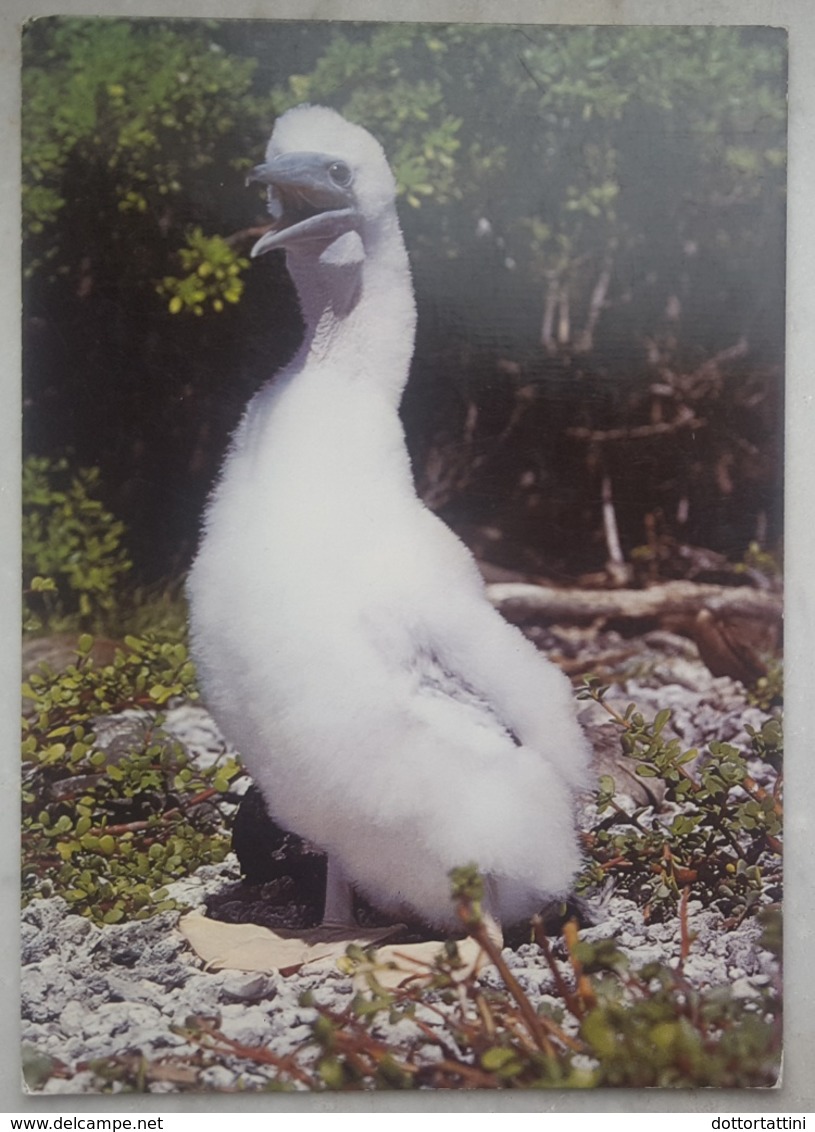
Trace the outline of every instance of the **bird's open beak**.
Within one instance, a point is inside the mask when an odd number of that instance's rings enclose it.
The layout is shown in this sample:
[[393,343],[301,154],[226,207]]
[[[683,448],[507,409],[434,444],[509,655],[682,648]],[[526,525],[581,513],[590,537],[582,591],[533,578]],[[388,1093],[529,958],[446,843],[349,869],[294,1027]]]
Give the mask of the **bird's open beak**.
[[247,177],[247,184],[257,182],[268,185],[269,211],[274,221],[274,227],[257,241],[250,253],[253,258],[275,249],[306,241],[329,242],[348,231],[354,212],[354,198],[350,190],[334,181],[328,171],[334,159],[323,154],[306,152],[282,155],[265,164],[257,165]]

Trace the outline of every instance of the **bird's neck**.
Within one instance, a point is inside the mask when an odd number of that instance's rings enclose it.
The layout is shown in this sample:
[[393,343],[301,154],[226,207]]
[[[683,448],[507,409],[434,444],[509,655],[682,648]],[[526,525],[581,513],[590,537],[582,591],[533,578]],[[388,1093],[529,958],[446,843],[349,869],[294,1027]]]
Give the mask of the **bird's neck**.
[[288,267],[297,289],[306,329],[300,355],[303,365],[319,371],[329,360],[331,371],[345,373],[352,381],[372,384],[398,407],[407,378],[414,345],[416,313],[408,258],[395,215],[392,223],[382,227],[375,241],[363,247],[358,238],[358,256],[352,243],[347,256],[288,256]]

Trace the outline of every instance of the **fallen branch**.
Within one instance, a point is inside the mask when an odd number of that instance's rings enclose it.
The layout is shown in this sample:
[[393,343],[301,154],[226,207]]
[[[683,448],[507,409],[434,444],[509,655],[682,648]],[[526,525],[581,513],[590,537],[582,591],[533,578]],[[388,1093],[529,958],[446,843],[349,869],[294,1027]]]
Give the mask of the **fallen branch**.
[[683,407],[673,421],[660,421],[645,425],[607,429],[595,429],[579,426],[567,428],[565,433],[570,437],[595,443],[624,440],[643,439],[670,434],[682,429],[699,430],[707,426],[707,420],[698,417],[691,411]]
[[749,587],[728,587],[711,584],[698,584],[685,581],[674,581],[642,590],[564,590],[524,583],[497,583],[486,586],[487,596],[494,606],[509,620],[516,623],[589,623],[600,620],[615,619],[638,620],[656,619],[669,615],[695,615],[704,609],[725,616],[751,617],[770,622],[781,620],[782,612],[781,596]]
[[[214,788],[209,787],[187,800],[183,804],[164,811],[158,815],[159,824],[182,815],[193,807],[218,795],[219,791]],[[126,833],[144,831],[156,823],[152,820],[140,820],[116,825],[100,826],[91,829],[89,833],[95,836],[101,836],[105,834],[118,835]]]

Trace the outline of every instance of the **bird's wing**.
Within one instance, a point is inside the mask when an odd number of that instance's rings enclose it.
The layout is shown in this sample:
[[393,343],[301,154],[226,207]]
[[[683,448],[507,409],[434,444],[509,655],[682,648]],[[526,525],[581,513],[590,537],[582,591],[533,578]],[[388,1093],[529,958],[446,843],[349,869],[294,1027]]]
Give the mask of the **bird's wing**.
[[422,652],[433,660],[426,662],[424,676],[427,686],[469,705],[473,712],[478,711],[483,721],[506,732],[514,741],[538,751],[549,760],[572,785],[584,783],[589,759],[588,745],[577,722],[571,685],[564,674],[538,652],[534,645],[495,611],[480,593],[461,587],[434,609],[433,621],[424,626]]
[[486,727],[495,733],[501,734],[518,746],[522,743],[509,723],[501,715],[497,706],[485,692],[473,686],[461,672],[448,665],[431,649],[418,647],[412,659],[412,668],[417,679],[417,695],[434,700],[452,702],[467,719],[469,723]]

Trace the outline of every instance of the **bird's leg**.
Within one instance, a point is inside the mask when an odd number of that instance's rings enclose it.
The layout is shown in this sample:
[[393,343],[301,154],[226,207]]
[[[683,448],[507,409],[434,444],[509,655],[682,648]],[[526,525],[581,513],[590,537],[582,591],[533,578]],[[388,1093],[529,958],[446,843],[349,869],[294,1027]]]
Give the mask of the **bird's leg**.
[[335,928],[358,928],[353,909],[353,891],[340,864],[333,856],[328,855],[327,862],[326,893],[322,923],[322,927]]
[[333,938],[338,934],[351,939],[364,940],[367,946],[377,946],[385,940],[404,931],[404,926],[398,923],[385,927],[371,929],[360,927],[354,914],[353,889],[338,861],[329,854],[327,860],[326,893],[323,916],[320,929]]
[[482,920],[488,937],[497,948],[499,952],[503,949],[504,943],[502,927],[496,911],[498,903],[495,883],[490,877],[484,880],[484,894],[482,900]]

